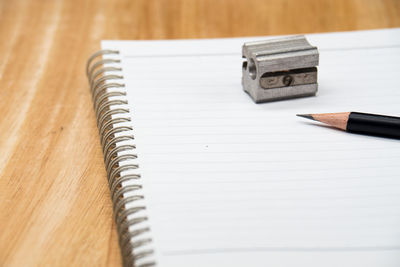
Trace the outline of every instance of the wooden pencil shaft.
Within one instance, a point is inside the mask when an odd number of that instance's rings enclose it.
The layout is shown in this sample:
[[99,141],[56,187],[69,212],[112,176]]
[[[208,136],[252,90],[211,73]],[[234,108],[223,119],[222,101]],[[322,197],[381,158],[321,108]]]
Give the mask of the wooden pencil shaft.
[[343,112],[339,113],[332,113],[316,114],[312,114],[313,119],[318,121],[329,125],[339,129],[346,130],[348,118],[350,114],[350,112]]

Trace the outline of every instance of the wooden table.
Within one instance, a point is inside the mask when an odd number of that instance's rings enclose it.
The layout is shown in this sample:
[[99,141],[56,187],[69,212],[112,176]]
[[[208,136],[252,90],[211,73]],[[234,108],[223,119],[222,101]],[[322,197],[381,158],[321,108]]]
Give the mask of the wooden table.
[[73,1],[69,0],[51,1],[4,1],[0,2],[0,231],[0,266],[115,266],[120,264],[119,250],[115,228],[112,218],[112,209],[89,90],[84,70],[85,62],[89,55],[99,48],[100,39],[149,39],[247,36],[357,30],[400,26],[400,1],[360,0],[236,0],[177,0]]

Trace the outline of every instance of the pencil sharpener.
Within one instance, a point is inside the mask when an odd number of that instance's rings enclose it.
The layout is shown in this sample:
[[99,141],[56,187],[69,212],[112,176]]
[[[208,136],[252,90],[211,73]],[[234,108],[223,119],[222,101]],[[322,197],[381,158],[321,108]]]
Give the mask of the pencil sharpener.
[[319,62],[319,54],[317,48],[310,45],[304,36],[291,36],[267,40],[245,43],[242,48],[242,55],[244,59],[242,67],[242,82],[243,88],[252,98],[256,103],[280,100],[315,95],[317,91],[317,66]]

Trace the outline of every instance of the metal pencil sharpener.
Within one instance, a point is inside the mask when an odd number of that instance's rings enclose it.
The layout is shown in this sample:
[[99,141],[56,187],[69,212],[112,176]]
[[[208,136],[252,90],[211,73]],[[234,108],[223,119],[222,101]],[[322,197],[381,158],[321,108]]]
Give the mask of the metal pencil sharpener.
[[268,40],[245,43],[242,48],[242,55],[245,60],[242,67],[242,84],[244,89],[252,98],[256,103],[280,100],[315,95],[317,91],[317,66],[319,62],[319,54],[317,48],[309,44],[304,36],[292,36]]

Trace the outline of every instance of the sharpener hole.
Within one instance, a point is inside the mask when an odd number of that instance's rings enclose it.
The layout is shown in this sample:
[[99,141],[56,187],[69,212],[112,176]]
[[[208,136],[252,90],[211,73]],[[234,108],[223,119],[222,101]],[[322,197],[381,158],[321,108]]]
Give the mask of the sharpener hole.
[[247,62],[249,62],[248,65],[249,74],[250,76],[253,80],[256,79],[257,75],[257,71],[255,63],[253,59],[251,59]]

